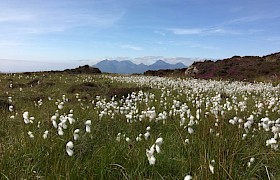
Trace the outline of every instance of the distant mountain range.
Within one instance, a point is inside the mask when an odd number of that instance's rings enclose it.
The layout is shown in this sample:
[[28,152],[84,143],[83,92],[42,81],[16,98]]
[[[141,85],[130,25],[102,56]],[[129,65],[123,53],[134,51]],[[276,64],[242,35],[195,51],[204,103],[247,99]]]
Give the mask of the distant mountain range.
[[104,60],[94,65],[93,66],[100,69],[102,73],[103,72],[113,73],[124,74],[143,73],[146,71],[151,70],[170,69],[176,69],[185,68],[186,66],[182,63],[170,64],[162,60],[159,60],[155,62],[156,63],[150,65],[146,65],[142,63],[140,64],[136,64],[132,62],[129,60],[122,61],[112,60]]

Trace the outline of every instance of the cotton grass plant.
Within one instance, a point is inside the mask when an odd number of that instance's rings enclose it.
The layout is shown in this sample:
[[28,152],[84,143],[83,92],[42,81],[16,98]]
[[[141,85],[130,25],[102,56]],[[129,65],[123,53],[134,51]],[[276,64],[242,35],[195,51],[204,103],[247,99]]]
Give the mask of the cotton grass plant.
[[[115,179],[280,179],[278,140],[280,135],[280,87],[267,83],[252,83],[170,78],[136,76],[86,75],[46,74],[3,74],[0,81],[1,95],[10,105],[1,108],[0,137],[0,159],[1,179]],[[131,87],[139,87],[139,91],[129,91],[125,95],[111,94],[118,89],[125,90]],[[24,86],[29,82],[37,82],[30,86]],[[83,84],[92,83],[91,89]],[[75,92],[78,86],[85,88]]]

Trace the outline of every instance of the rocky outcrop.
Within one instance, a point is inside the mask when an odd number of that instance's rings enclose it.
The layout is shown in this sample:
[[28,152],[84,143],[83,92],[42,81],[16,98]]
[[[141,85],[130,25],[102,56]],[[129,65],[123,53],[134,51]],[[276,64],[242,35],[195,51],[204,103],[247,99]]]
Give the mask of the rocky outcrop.
[[63,71],[67,73],[78,74],[100,74],[101,72],[98,68],[92,67],[88,65],[84,65],[86,66],[79,66],[78,68],[72,69],[67,69]]
[[187,76],[194,76],[199,73],[199,71],[196,66],[192,65],[186,69],[185,74]]
[[272,54],[271,54],[263,57],[266,62],[278,62],[276,61],[280,62],[280,52]]

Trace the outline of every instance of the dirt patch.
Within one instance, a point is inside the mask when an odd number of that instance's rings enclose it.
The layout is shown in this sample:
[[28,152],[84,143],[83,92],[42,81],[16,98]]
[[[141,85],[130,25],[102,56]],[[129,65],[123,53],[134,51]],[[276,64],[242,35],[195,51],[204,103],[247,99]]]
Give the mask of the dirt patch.
[[67,91],[69,93],[73,93],[88,92],[97,92],[103,90],[101,89],[105,87],[102,86],[102,84],[87,82],[88,83],[84,83],[71,86]]
[[147,87],[143,88],[139,87],[124,87],[120,88],[114,88],[110,89],[108,93],[106,94],[108,98],[109,96],[110,98],[116,95],[118,99],[119,98],[122,98],[123,96],[126,97],[133,92],[139,93],[138,92],[141,90],[146,90],[150,88]]
[[39,85],[41,81],[39,81],[41,80],[37,78],[33,80],[28,82],[27,85],[31,86],[35,86]]
[[[106,83],[91,83],[87,82],[89,83],[84,83],[71,86],[68,90],[67,92],[70,93],[82,93],[92,96],[90,97],[94,97],[98,95],[101,96],[105,97],[110,98],[116,95],[118,99],[119,98],[126,97],[127,95],[132,93],[133,92],[138,92],[141,90],[146,90],[151,88],[145,87],[118,87],[112,86],[112,85],[105,82]],[[89,98],[88,96],[85,97]]]
[[3,110],[8,110],[9,108],[9,106],[13,105],[5,101],[0,99],[0,109]]

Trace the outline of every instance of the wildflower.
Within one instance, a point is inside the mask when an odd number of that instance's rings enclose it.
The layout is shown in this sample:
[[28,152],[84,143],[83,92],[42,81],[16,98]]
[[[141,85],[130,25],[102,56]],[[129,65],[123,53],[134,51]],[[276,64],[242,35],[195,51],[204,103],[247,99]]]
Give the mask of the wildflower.
[[129,143],[130,142],[131,142],[130,138],[128,137],[127,136],[125,140],[127,140],[125,141]]
[[14,111],[13,106],[11,104],[9,107],[9,111],[12,112]]
[[151,150],[146,149],[146,155],[148,159],[150,165],[154,165],[156,161],[156,160],[153,154],[154,152],[155,145],[153,144],[150,149]]
[[75,121],[74,117],[73,119],[73,114],[68,114],[67,118],[70,124],[73,124]]
[[184,177],[184,180],[192,180],[192,176],[190,175],[188,175]]
[[148,139],[150,136],[150,132],[146,132],[144,135],[145,140],[149,140]]
[[116,141],[120,142],[121,138],[121,133],[118,133],[117,136]]
[[33,124],[33,121],[36,119],[34,117],[30,117],[29,119],[31,124]]
[[209,165],[210,172],[213,174],[214,174],[214,168],[215,160],[212,160]]
[[247,163],[247,167],[250,167],[251,165],[255,160],[255,158],[253,157],[251,157],[249,162]]
[[81,130],[78,129],[74,130],[74,132],[73,137],[75,141],[78,140],[79,136],[79,134],[78,134],[80,131]]
[[11,103],[12,103],[12,97],[9,96],[8,98],[8,102]]
[[160,146],[161,146],[163,142],[163,137],[162,139],[161,137],[157,139],[155,143],[155,146],[157,153],[160,153]]
[[32,132],[30,131],[28,131],[28,134],[31,139],[34,139],[34,136]]
[[59,110],[63,109],[64,105],[64,103],[62,102],[58,104],[58,108]]
[[189,127],[188,128],[188,133],[191,134],[194,132],[193,128]]
[[39,121],[38,120],[37,127],[37,128],[41,128],[40,127],[41,122]]
[[91,132],[91,127],[90,129],[91,124],[91,120],[87,120],[85,123],[86,128],[86,132],[89,133]]
[[69,156],[72,156],[74,151],[73,150],[73,146],[74,146],[72,141],[69,141],[66,145],[66,151]]
[[278,147],[277,140],[273,138],[270,139],[266,141],[266,146],[269,146],[270,145],[272,149],[277,150],[278,150]]
[[56,120],[57,116],[52,116],[51,119],[52,123],[54,128],[57,128],[57,124]]
[[64,134],[63,130],[61,126],[59,126],[58,129],[58,133],[60,136],[64,135]]
[[28,112],[24,112],[23,115],[24,122],[25,124],[29,124],[30,122],[29,117],[29,113]]
[[43,138],[46,139],[48,135],[49,131],[46,130],[43,135]]

